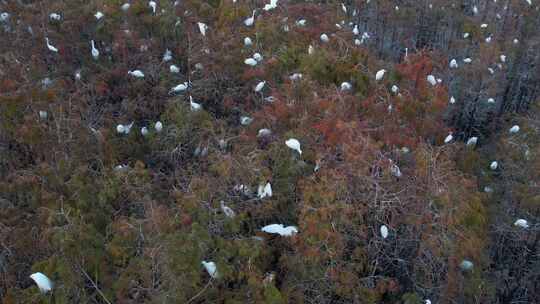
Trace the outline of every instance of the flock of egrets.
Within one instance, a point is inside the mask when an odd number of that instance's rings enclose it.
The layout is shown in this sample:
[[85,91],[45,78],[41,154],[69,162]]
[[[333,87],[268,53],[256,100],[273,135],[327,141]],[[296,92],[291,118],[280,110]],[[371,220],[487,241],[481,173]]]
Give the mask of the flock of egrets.
[[[280,224],[271,224],[261,228],[264,233],[275,234],[285,237],[292,236],[299,232],[297,227]],[[52,290],[54,283],[44,274],[38,272],[29,276],[35,281],[41,292],[45,293]],[[371,38],[368,32],[361,33],[357,25],[349,23],[353,33],[355,45],[361,45]],[[257,190],[257,198],[262,199],[272,197],[272,185],[268,182],[259,186]],[[216,264],[211,261],[202,261],[203,266],[211,278],[219,279],[219,273]],[[255,51],[252,56],[243,60],[248,67],[254,67],[263,63],[263,56]],[[182,94],[188,91],[192,84],[187,80],[171,88],[169,94]],[[284,141],[287,147],[296,152],[301,156],[302,152],[300,141],[294,138],[290,138]],[[129,134],[135,122],[127,124],[118,124],[115,131],[121,136]],[[90,55],[95,60],[99,60],[100,52],[94,40],[90,40]],[[255,26],[257,9],[254,9],[251,15],[242,22],[247,27]],[[230,218],[234,218],[236,213],[221,200],[220,206],[223,213]],[[137,69],[127,71],[128,76],[140,79],[145,77],[144,71]],[[194,112],[202,110],[202,105],[189,96],[190,110]],[[437,86],[443,81],[431,74],[426,76],[426,81],[432,86]],[[207,24],[198,21],[197,25],[201,35],[206,36],[210,28]],[[51,42],[49,38],[45,37],[46,48],[51,52],[58,53],[59,49]],[[379,229],[382,239],[388,238],[390,234],[389,226],[381,225]],[[272,10],[277,7],[277,0],[271,0],[262,8],[265,12]],[[513,225],[526,229],[530,226],[526,219],[517,219]],[[379,82],[383,81],[387,70],[381,69],[375,73],[375,80]],[[401,177],[402,173],[397,165],[391,162],[391,173],[397,177]],[[473,268],[473,262],[464,259],[460,265],[463,270],[469,270]],[[158,10],[158,3],[149,0],[148,7],[152,14],[156,14]],[[254,92],[261,93],[266,85],[266,81],[262,80],[253,88]],[[350,91],[354,88],[350,82],[343,82],[340,86],[341,91]],[[173,57],[172,52],[167,49],[162,57],[164,62],[172,61]],[[162,122],[158,121],[154,123],[153,129],[156,133],[160,133],[164,127]],[[326,33],[322,33],[319,38],[322,44],[330,43],[331,39]],[[264,128],[258,131],[258,137],[263,137],[271,134],[271,129]],[[240,125],[249,125],[253,119],[247,116],[241,116]],[[250,193],[249,187],[242,185],[236,185],[235,190],[245,193]],[[450,59],[449,69],[459,69],[458,59]],[[467,147],[477,145],[478,137],[471,137],[466,142]],[[63,17],[57,13],[50,13],[49,19],[60,22]],[[298,81],[302,79],[303,75],[299,73],[294,73],[288,77],[293,81]],[[254,44],[250,37],[244,37],[243,41],[244,47],[250,47]],[[3,11],[0,15],[0,22],[6,22],[10,17],[9,13]],[[180,72],[180,68],[172,63],[169,67],[170,72],[176,74]],[[107,17],[103,12],[98,11],[94,15],[97,21]],[[449,144],[455,139],[451,132],[444,140],[444,144]],[[306,26],[307,21],[303,18],[295,22],[296,26],[301,27]],[[500,61],[497,65],[500,69],[507,59],[502,53],[499,57]],[[520,132],[520,127],[516,125],[509,129],[510,135]],[[492,170],[499,170],[499,165],[497,161],[492,161],[489,167]],[[391,86],[391,93],[399,94],[399,87],[395,84]],[[140,133],[146,137],[150,131],[147,127],[142,127]],[[47,118],[47,111],[39,111],[39,116],[42,120]],[[124,11],[128,11],[131,5],[125,2],[120,8]],[[335,25],[340,29],[347,28],[344,21]],[[308,46],[308,54],[313,54],[314,50],[313,44]],[[472,58],[464,58],[462,63],[467,64],[472,63]],[[341,8],[346,14],[348,8],[342,3]],[[457,102],[453,96],[449,99],[451,104]],[[80,71],[76,71],[76,78],[81,79]],[[491,35],[484,39],[488,44],[491,40]],[[487,28],[488,24],[480,24],[481,29]],[[264,99],[271,102],[274,99],[270,96]],[[487,103],[493,103],[495,99],[489,98]],[[468,38],[470,34],[464,32],[463,37]],[[473,11],[476,15],[478,11],[475,5]],[[357,15],[357,10],[353,10],[352,16]],[[489,67],[489,72],[493,74],[494,70]],[[117,169],[126,167],[120,164]],[[203,68],[198,63],[197,68]],[[288,25],[284,29],[288,32]],[[399,10],[398,5],[394,9]],[[428,299],[425,303],[431,303]],[[318,164],[315,171],[319,169]],[[530,4],[530,0],[525,0]],[[514,43],[518,43],[517,38]]]

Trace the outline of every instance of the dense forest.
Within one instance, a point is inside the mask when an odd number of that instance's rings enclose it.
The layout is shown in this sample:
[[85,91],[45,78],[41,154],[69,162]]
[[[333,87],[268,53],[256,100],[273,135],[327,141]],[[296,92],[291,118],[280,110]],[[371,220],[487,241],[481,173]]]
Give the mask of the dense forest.
[[540,2],[536,0],[369,0],[354,1],[214,0],[0,0],[0,302],[4,303],[420,303],[540,303]]

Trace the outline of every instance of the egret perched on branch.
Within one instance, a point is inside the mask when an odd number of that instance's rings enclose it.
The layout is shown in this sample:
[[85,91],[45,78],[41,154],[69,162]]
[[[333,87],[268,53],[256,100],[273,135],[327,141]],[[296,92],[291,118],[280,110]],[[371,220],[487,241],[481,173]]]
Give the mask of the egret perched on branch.
[[437,83],[437,81],[433,75],[428,75],[427,77],[427,81],[433,86],[435,86]]
[[444,143],[446,144],[450,143],[453,139],[453,137],[452,133],[449,133],[447,137],[444,139]]
[[341,83],[340,87],[341,91],[348,91],[352,89],[352,85],[348,82],[345,82]]
[[277,4],[278,0],[270,0],[270,3],[265,5],[263,9],[266,11],[272,10],[273,9],[277,7]]
[[257,137],[262,137],[267,136],[271,134],[271,130],[266,128],[263,128],[258,131]]
[[184,83],[179,84],[171,89],[169,92],[170,94],[175,93],[183,92],[183,91],[187,90],[188,86],[188,82],[184,82]]
[[31,274],[30,277],[37,285],[41,293],[45,294],[46,293],[52,290],[53,286],[53,283],[47,276],[40,272],[38,272]]
[[172,60],[172,52],[168,49],[167,48],[163,56],[162,60],[163,62],[167,62],[171,60]]
[[500,55],[500,58],[501,62],[505,63],[506,61],[506,56],[504,55]]
[[514,134],[519,132],[520,131],[520,127],[517,125],[512,126],[509,130],[509,133]]
[[353,32],[354,35],[359,35],[359,32],[358,25],[355,25],[352,32]]
[[256,62],[258,61],[252,58],[247,58],[249,59],[245,59],[244,63],[247,65],[252,66],[252,67],[257,65],[258,62]]
[[293,73],[290,77],[289,75],[289,79],[292,81],[294,81],[302,79],[303,75],[300,73]]
[[451,96],[449,102],[451,104],[455,104],[456,100],[455,100],[454,96]]
[[253,119],[253,118],[246,116],[242,116],[240,119],[240,121],[241,125],[246,126],[252,123]]
[[48,37],[45,37],[47,47],[50,51],[55,52],[57,53],[58,51],[58,49],[52,45],[50,44],[49,39]]
[[104,17],[104,14],[102,12],[98,11],[98,13],[97,11],[95,15],[94,15],[97,20],[99,20]]
[[163,126],[162,122],[158,121],[157,121],[154,126],[155,129],[158,133],[162,131],[163,127]]
[[192,96],[188,97],[190,98],[190,108],[192,112],[194,112],[198,111],[202,109],[202,106],[198,103],[194,102]]
[[488,27],[488,24],[484,24],[486,23],[483,24],[482,23],[480,27],[484,29]]
[[324,43],[330,42],[329,41],[329,36],[328,38],[327,34],[323,33],[322,35],[321,33],[320,40]]
[[252,45],[252,41],[250,37],[245,37],[244,40],[244,46],[246,46],[247,47]]
[[272,188],[270,183],[268,182],[267,181],[266,185],[259,185],[258,190],[258,195],[259,199],[262,199],[266,197],[272,197]]
[[256,10],[253,10],[252,15],[252,16],[244,20],[244,24],[249,27],[250,25],[251,27],[254,23],[254,19],[255,21],[254,17]]
[[388,237],[389,233],[388,227],[385,225],[381,225],[380,228],[380,233],[382,238],[385,239]]
[[0,15],[0,22],[4,22],[8,20],[10,16],[10,14],[6,12],[2,12]]
[[128,74],[136,78],[143,78],[145,77],[144,73],[140,70],[135,70],[131,71],[132,70],[128,71]]
[[402,174],[399,167],[395,164],[392,164],[391,168],[390,169],[391,173],[396,177],[400,178],[402,175]]
[[126,134],[126,135],[130,133],[131,127],[133,126],[134,122],[130,122],[132,123],[128,125],[124,125],[120,124],[116,126],[117,133],[122,134]]
[[260,82],[255,86],[254,90],[255,92],[259,92],[264,88],[266,81],[262,81]]
[[391,91],[395,94],[397,94],[399,91],[399,87],[397,85],[393,85],[391,88]]
[[278,234],[281,236],[293,236],[293,235],[298,233],[298,228],[295,226],[290,226],[284,227],[284,225],[282,224],[269,224],[271,225],[264,226],[261,230],[264,232],[271,234]]
[[302,27],[306,25],[306,20],[304,19],[299,19],[301,20],[297,20],[295,23],[297,26]]
[[450,62],[449,66],[451,67],[449,68],[458,68],[458,64],[456,59],[452,59]]
[[529,227],[528,221],[524,219],[519,219],[514,222],[514,225],[522,228],[526,228],[525,229]]
[[130,3],[124,3],[121,7],[121,8],[125,13],[128,9],[129,11],[130,5]]
[[258,62],[260,62],[264,59],[263,58],[261,54],[257,52],[258,53],[254,53],[252,57],[254,59]]
[[378,71],[375,76],[376,81],[378,81],[382,80],[386,72],[386,70],[384,69],[382,69]]
[[471,63],[472,61],[472,59],[470,58],[467,58],[463,59],[463,62],[466,63]]
[[198,21],[198,25],[200,33],[204,36],[206,35],[206,31],[208,28],[208,27],[205,23],[199,22]]
[[207,272],[213,279],[217,279],[219,276],[219,272],[218,274],[217,268],[215,263],[211,261],[210,262],[204,261],[202,261],[202,264]]
[[220,207],[222,211],[226,216],[230,218],[234,218],[235,216],[235,212],[229,207],[225,205],[224,201],[220,201]]
[[148,4],[151,9],[152,9],[154,15],[156,13],[157,3],[154,1],[149,1],[149,3]]
[[495,99],[493,98],[488,98],[487,102],[490,103],[495,103]]
[[180,72],[180,68],[173,64],[171,65],[170,65],[169,69],[171,73],[178,73]]
[[475,146],[477,144],[478,138],[479,137],[471,137],[471,139],[470,137],[466,143],[467,146]]
[[49,16],[50,19],[56,21],[60,21],[61,19],[61,15],[60,15],[56,13],[51,13]]
[[492,163],[491,161],[490,168],[492,170],[496,170],[498,168],[498,164],[497,161],[493,161]]
[[141,133],[143,136],[147,136],[149,132],[147,127],[142,127],[141,129]]
[[45,111],[41,110],[39,112],[39,117],[44,120],[47,119],[48,115],[49,114]]
[[460,268],[464,271],[468,271],[473,269],[474,265],[471,261],[467,260],[463,260],[460,265]]
[[98,49],[95,47],[95,43],[94,40],[91,40],[91,50],[92,58],[93,56],[94,60],[97,60],[99,58],[99,54],[100,54]]
[[293,150],[296,150],[301,156],[302,152],[300,143],[297,139],[293,138],[290,138],[285,142],[288,147]]

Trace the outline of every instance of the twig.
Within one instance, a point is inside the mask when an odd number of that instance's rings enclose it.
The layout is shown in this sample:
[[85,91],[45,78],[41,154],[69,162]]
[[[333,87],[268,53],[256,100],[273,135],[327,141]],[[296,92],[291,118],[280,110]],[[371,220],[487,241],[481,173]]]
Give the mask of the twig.
[[185,303],[188,304],[194,300],[202,294],[208,287],[212,282],[212,277],[208,282],[203,288],[201,291],[200,291],[194,296]]
[[87,273],[83,268],[79,266],[79,268],[81,271],[92,284],[93,286],[103,299],[107,304],[112,304],[107,298],[99,288],[97,285]]

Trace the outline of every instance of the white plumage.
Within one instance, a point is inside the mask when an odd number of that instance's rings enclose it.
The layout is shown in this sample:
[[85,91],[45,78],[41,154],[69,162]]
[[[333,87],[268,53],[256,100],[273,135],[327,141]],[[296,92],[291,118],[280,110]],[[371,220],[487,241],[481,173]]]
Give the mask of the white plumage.
[[186,90],[187,90],[188,86],[188,82],[184,82],[184,83],[179,84],[171,89],[170,92],[171,93],[177,93],[182,92]]
[[143,136],[147,136],[149,132],[147,127],[142,127],[141,129],[141,133]]
[[171,60],[172,60],[172,52],[168,49],[167,48],[164,54],[162,60],[164,61],[162,62],[167,62]]
[[436,78],[432,75],[428,75],[427,78],[426,78],[429,83],[433,86],[434,86],[438,83],[437,82]]
[[340,87],[341,91],[347,91],[352,89],[352,85],[348,82],[343,82]]
[[208,261],[202,261],[202,264],[207,272],[211,277],[215,279],[219,277],[219,272],[218,274],[217,268],[215,263],[211,261],[207,262]]
[[471,137],[471,139],[470,137],[466,143],[467,146],[473,146],[477,144],[478,138],[479,137]]
[[224,201],[220,201],[220,207],[222,211],[226,216],[230,218],[234,218],[235,216],[235,212],[229,207],[225,205]]
[[472,59],[470,58],[464,58],[463,61],[465,63],[471,63],[472,61]]
[[188,97],[190,98],[190,108],[192,112],[194,112],[198,111],[202,109],[202,106],[198,103],[194,102],[192,96]]
[[268,182],[267,181],[266,185],[259,185],[258,190],[258,196],[261,200],[262,199],[266,197],[272,197],[272,188],[270,183]]
[[399,87],[397,85],[393,85],[391,88],[391,91],[395,94],[397,94],[399,91]]
[[328,38],[327,34],[323,33],[322,35],[321,33],[320,40],[324,43],[330,42],[329,41],[329,36]]
[[449,66],[451,67],[449,68],[458,68],[458,64],[456,59],[452,59],[450,62]]
[[37,285],[41,293],[45,294],[46,293],[52,290],[53,286],[53,283],[47,276],[40,272],[38,272],[31,274],[30,277]]
[[402,174],[399,167],[395,164],[392,164],[390,168],[391,173],[396,177],[400,178],[402,175]]
[[250,37],[245,37],[244,40],[244,46],[250,46],[252,45],[252,41]]
[[300,142],[296,139],[294,138],[290,138],[285,142],[287,146],[291,149],[295,150],[300,154],[302,154],[301,146]]
[[389,233],[388,227],[385,225],[381,225],[380,228],[380,233],[382,238],[385,239],[388,237]]
[[482,23],[480,27],[484,29],[488,27],[488,24],[484,24],[486,23],[483,24]]
[[518,133],[520,131],[520,127],[517,125],[515,125],[513,126],[509,129],[509,132],[512,134]]
[[455,100],[454,96],[451,96],[450,100],[449,101],[450,104],[455,104],[456,100]]
[[57,13],[51,13],[49,16],[50,19],[56,21],[60,21],[61,19],[61,15],[60,15]]
[[290,226],[284,227],[284,225],[282,224],[269,224],[271,225],[264,226],[261,230],[264,232],[271,234],[278,234],[281,236],[293,236],[293,235],[298,233],[298,228],[295,226]]
[[121,7],[121,8],[125,13],[128,9],[129,11],[130,5],[130,3],[124,3]]
[[99,57],[99,53],[100,54],[98,49],[95,47],[95,43],[94,40],[91,40],[91,52],[92,56],[96,61]]
[[529,226],[528,221],[524,219],[519,219],[514,222],[514,225],[522,228],[528,228]]
[[493,161],[492,163],[491,161],[490,168],[492,170],[496,170],[498,167],[498,163],[497,161]]
[[353,32],[354,35],[359,35],[359,32],[358,25],[355,25],[352,32]]
[[277,4],[278,0],[270,0],[270,3],[265,5],[263,9],[266,11],[272,10],[273,9],[277,7]]
[[262,137],[267,136],[271,134],[271,130],[266,128],[265,128],[258,130],[258,134],[257,137]]
[[260,92],[264,87],[266,82],[264,81],[259,82],[255,87],[254,90],[256,92]]
[[171,65],[170,65],[169,69],[171,73],[178,73],[180,72],[180,68],[173,64]]
[[153,14],[157,13],[156,12],[157,4],[155,1],[149,1],[148,6],[149,4],[149,6],[152,10]]
[[41,110],[39,112],[39,117],[44,120],[45,119],[47,119],[48,115],[49,114],[45,111]]
[[246,126],[250,124],[253,120],[253,118],[246,116],[242,116],[240,119],[240,121],[241,125]]
[[206,35],[206,31],[208,28],[208,27],[205,23],[199,22],[198,21],[198,25],[200,33],[204,36]]
[[460,268],[465,271],[471,270],[472,269],[474,265],[471,261],[467,260],[463,260],[460,265]]
[[257,60],[256,60],[252,58],[248,58],[247,60],[246,58],[244,62],[246,65],[253,66],[257,65]]
[[133,71],[128,71],[128,74],[134,77],[139,78],[143,78],[145,77],[144,73],[140,70],[135,70]]
[[495,99],[493,98],[488,98],[487,102],[493,104],[491,103],[495,103]]
[[300,19],[299,21],[298,19],[295,23],[296,25],[302,27],[306,25],[306,20],[304,19]]
[[253,10],[252,15],[252,16],[244,20],[244,24],[247,26],[252,26],[254,24],[254,20],[255,10]]
[[444,138],[444,143],[446,144],[450,143],[453,139],[453,137],[452,133],[449,133],[445,139]]
[[386,72],[386,70],[384,69],[382,69],[378,71],[377,72],[375,76],[376,81],[378,81],[382,80]]
[[50,44],[49,39],[48,37],[45,37],[47,47],[50,51],[54,52],[58,52],[58,49],[57,48]]
[[261,62],[263,59],[262,55],[259,53],[254,53],[252,57],[254,59],[258,62]]
[[162,131],[163,127],[163,126],[162,122],[158,121],[157,121],[154,126],[155,129],[158,133]]
[[293,73],[290,77],[289,75],[289,79],[292,81],[294,81],[302,79],[303,75],[300,73]]
[[94,15],[97,20],[99,20],[104,17],[104,14],[102,12],[98,11],[98,13],[97,11],[95,15]]

